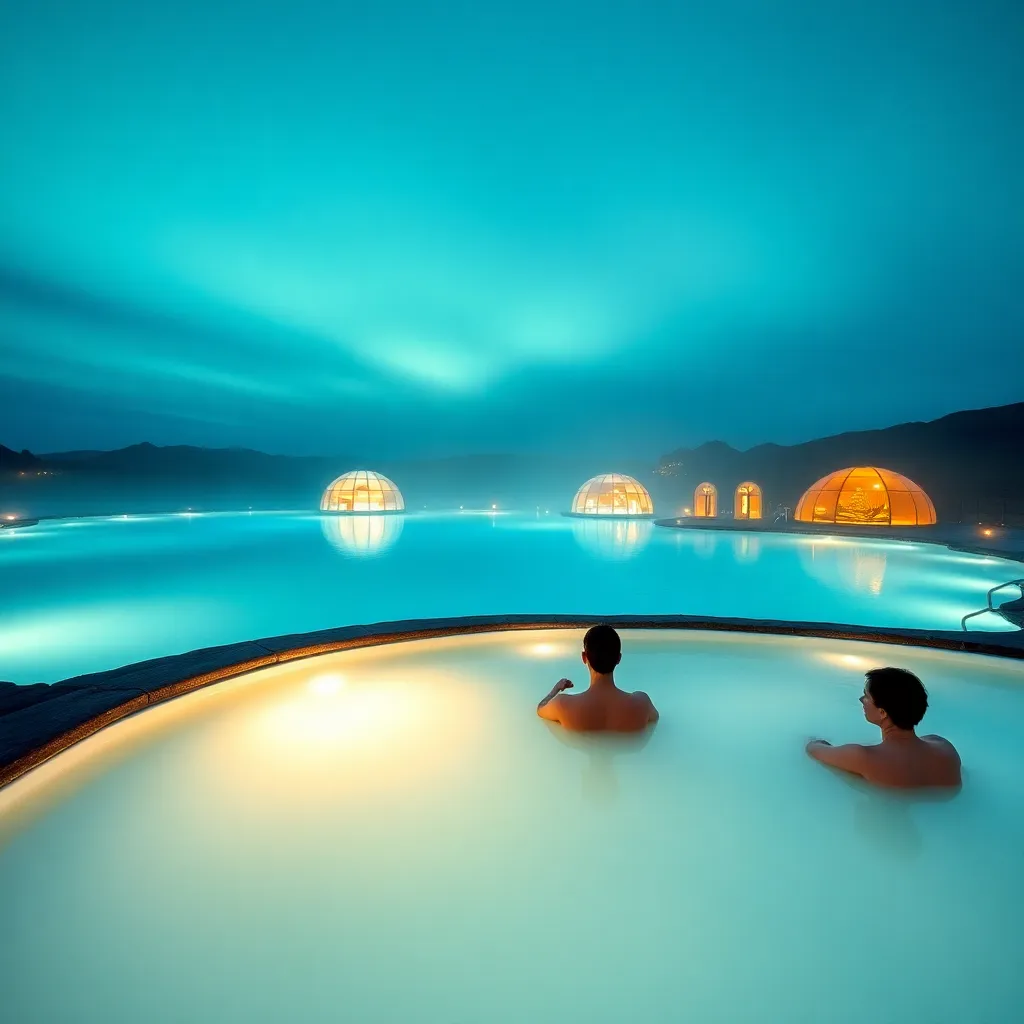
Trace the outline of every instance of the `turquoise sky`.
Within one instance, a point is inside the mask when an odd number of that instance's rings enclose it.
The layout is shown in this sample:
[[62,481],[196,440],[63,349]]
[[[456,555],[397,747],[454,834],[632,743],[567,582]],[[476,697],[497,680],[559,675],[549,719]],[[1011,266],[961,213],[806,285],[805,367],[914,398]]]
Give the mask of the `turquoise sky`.
[[8,0],[0,17],[0,443],[42,451],[138,442],[244,445],[275,451],[400,456],[488,450],[581,449],[656,453],[716,437],[738,445],[803,438],[1024,398],[1024,3],[831,0],[699,3],[486,3],[436,4],[157,0]]

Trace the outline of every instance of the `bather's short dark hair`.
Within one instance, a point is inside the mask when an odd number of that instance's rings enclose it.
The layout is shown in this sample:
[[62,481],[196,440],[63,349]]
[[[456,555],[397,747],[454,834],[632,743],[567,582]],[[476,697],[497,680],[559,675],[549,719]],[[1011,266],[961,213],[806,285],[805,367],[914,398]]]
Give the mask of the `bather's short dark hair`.
[[621,657],[621,640],[615,629],[608,624],[598,624],[588,630],[584,638],[584,647],[590,667],[596,672],[603,674],[611,673],[618,664]]
[[867,690],[875,706],[886,712],[894,725],[901,729],[910,729],[916,726],[923,718],[928,706],[927,692],[918,677],[908,670],[890,667],[869,670],[866,674]]

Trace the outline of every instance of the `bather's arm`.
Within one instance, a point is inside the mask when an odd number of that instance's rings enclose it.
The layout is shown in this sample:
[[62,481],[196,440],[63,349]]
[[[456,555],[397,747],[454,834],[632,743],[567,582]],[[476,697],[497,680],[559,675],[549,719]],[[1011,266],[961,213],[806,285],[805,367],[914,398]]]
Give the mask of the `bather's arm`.
[[560,703],[554,699],[563,691],[572,687],[573,683],[568,678],[561,678],[551,690],[539,703],[537,707],[537,714],[544,719],[561,724]]
[[859,744],[847,744],[839,746],[833,746],[827,740],[813,739],[806,744],[806,752],[813,758],[823,763],[851,773],[863,776],[865,772],[867,753],[867,748]]

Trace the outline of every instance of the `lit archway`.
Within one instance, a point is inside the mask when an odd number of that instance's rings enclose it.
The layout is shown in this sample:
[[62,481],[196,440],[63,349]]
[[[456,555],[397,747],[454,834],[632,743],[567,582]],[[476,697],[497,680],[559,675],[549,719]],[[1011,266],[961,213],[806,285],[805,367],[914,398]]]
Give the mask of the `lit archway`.
[[735,493],[734,508],[734,519],[755,520],[762,518],[763,510],[763,500],[761,488],[755,483],[747,481],[738,486]]
[[718,512],[717,499],[717,488],[709,482],[703,482],[696,487],[694,494],[694,504],[693,513],[695,517],[705,517],[710,518],[717,517]]

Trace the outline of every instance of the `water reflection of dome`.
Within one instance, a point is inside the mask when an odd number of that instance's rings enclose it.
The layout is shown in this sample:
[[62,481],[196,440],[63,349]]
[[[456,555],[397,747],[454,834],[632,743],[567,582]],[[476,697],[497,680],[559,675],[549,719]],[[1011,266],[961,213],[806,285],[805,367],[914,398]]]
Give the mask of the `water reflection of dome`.
[[623,560],[633,557],[641,551],[649,541],[655,525],[650,521],[631,519],[596,518],[581,519],[573,520],[573,529],[576,540],[584,550],[600,558],[608,560]]
[[380,555],[394,545],[401,534],[404,524],[404,517],[392,515],[370,515],[356,516],[321,516],[321,524],[323,533],[328,542],[343,555],[360,557]]
[[800,547],[800,559],[807,574],[829,587],[874,596],[881,596],[887,564],[886,553],[870,546],[828,539],[803,543]]

